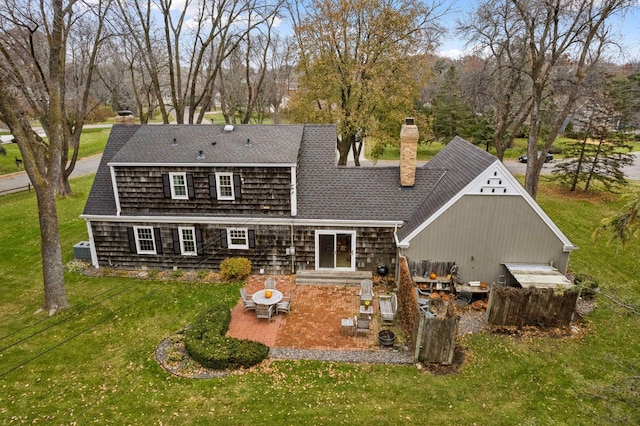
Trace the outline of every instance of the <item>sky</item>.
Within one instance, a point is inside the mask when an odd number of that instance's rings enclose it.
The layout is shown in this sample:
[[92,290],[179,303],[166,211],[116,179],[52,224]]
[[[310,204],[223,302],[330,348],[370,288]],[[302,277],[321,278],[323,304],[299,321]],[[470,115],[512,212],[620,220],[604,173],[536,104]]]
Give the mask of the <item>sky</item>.
[[[633,62],[640,62],[640,0],[637,0],[636,5],[623,17],[616,17],[613,25],[613,29],[624,45],[626,52],[626,56],[617,58],[613,61],[618,63]],[[457,59],[464,55],[465,50],[467,49],[465,40],[456,37],[454,32],[455,28],[455,19],[474,9],[477,4],[477,0],[452,0],[450,13],[443,17],[443,24],[452,31],[443,38],[443,42],[438,50],[438,54],[441,56]]]

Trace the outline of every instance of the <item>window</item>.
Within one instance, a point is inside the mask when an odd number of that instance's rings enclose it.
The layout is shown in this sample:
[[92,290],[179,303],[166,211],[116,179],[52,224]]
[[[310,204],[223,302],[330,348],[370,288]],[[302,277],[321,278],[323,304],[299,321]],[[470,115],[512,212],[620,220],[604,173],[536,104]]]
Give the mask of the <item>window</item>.
[[179,200],[187,200],[195,197],[195,192],[193,175],[189,173],[183,173],[179,172],[177,173],[168,173],[162,174],[164,197]]
[[188,199],[188,192],[186,174],[184,173],[169,173],[170,180],[171,194],[172,199]]
[[233,173],[216,173],[217,199],[220,200],[235,200],[234,188]]
[[191,227],[179,227],[178,229],[180,245],[181,255],[197,255],[196,243],[195,228]]
[[134,227],[134,233],[136,245],[137,253],[142,254],[156,254],[156,246],[154,236],[154,231],[152,227]]
[[248,233],[246,228],[231,228],[227,230],[228,248],[231,249],[249,249]]

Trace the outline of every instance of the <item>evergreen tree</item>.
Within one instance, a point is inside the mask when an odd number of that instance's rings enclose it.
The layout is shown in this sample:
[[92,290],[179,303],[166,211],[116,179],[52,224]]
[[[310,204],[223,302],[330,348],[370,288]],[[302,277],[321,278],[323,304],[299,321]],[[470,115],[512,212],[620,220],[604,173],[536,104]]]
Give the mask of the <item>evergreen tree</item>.
[[455,68],[452,64],[445,74],[443,83],[438,94],[434,97],[432,107],[433,131],[437,139],[447,141],[457,135],[468,139],[471,133],[472,115],[471,107],[463,102],[459,79]]
[[627,184],[622,168],[633,163],[633,157],[630,153],[631,147],[627,142],[628,136],[616,131],[616,124],[619,119],[611,99],[603,99],[601,103],[596,103],[593,99],[583,119],[584,130],[582,139],[568,144],[564,152],[570,159],[558,163],[554,168],[554,172],[561,183],[569,185],[571,191],[576,191],[580,185],[584,185],[584,191],[588,191],[595,180],[602,183],[606,189],[612,191]]

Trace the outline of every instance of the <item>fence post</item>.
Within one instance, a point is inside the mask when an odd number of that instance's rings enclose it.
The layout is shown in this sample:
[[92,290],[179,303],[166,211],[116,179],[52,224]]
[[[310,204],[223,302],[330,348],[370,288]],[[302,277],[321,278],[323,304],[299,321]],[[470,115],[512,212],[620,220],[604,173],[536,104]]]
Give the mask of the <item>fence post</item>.
[[419,314],[419,322],[416,340],[415,344],[414,357],[414,363],[418,362],[420,352],[422,348],[422,344],[423,334],[425,322],[426,320],[425,315],[421,314]]

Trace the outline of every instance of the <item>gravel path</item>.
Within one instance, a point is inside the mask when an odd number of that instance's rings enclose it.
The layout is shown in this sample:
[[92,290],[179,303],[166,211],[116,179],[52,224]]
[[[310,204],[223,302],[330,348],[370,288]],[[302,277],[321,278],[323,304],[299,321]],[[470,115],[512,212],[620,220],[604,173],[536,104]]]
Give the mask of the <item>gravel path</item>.
[[297,359],[341,362],[362,363],[401,364],[413,364],[413,357],[411,353],[407,351],[401,351],[393,349],[385,350],[370,350],[366,351],[348,350],[314,350],[283,348],[271,348],[269,353],[271,358],[276,359]]

